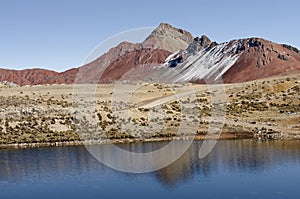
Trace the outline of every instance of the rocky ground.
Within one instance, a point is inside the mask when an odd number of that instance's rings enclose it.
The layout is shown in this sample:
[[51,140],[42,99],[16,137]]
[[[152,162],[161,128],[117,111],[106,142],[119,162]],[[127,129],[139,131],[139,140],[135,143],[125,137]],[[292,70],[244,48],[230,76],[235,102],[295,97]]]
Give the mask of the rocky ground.
[[98,85],[91,99],[85,97],[91,85],[81,85],[75,88],[71,85],[45,85],[16,87],[12,85],[1,85],[0,90],[0,143],[3,147],[8,144],[37,143],[56,143],[84,141],[133,140],[142,140],[161,139],[177,137],[204,139],[205,137],[212,138],[219,138],[221,128],[221,138],[239,138],[250,137],[258,139],[300,139],[300,74],[286,76],[281,76],[244,83],[212,86],[189,84],[139,84],[138,86],[129,84],[102,84]]

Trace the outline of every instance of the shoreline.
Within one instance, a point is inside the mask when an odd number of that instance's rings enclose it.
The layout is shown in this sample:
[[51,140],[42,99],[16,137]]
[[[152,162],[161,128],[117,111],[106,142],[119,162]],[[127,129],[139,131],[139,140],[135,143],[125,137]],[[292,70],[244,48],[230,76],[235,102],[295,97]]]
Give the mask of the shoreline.
[[280,140],[284,141],[291,140],[300,140],[300,137],[291,137],[283,139],[275,139],[267,137],[257,135],[241,133],[237,134],[229,133],[223,133],[219,135],[194,135],[171,137],[167,137],[141,138],[130,138],[114,139],[92,140],[86,141],[88,140],[80,141],[79,140],[73,141],[54,142],[34,143],[22,143],[4,144],[0,144],[0,150],[11,149],[23,149],[30,148],[53,147],[76,146],[93,145],[115,144],[138,143],[161,142],[166,141],[178,141],[191,140],[195,141],[212,140],[237,140],[250,139],[259,141],[276,140]]
[[189,136],[173,137],[166,137],[148,138],[144,139],[140,138],[135,138],[113,139],[100,140],[82,141],[71,141],[57,142],[35,143],[22,143],[4,144],[0,144],[0,150],[11,149],[24,149],[29,148],[52,147],[75,146],[91,145],[112,144],[138,143],[156,142],[169,141],[177,141],[192,140],[196,141],[207,140],[211,140],[215,139],[222,140],[248,139],[254,139],[254,137],[249,135],[242,134],[236,135],[238,134],[231,134],[227,133],[229,134],[222,134],[218,136],[219,135],[212,135],[208,136],[204,135]]

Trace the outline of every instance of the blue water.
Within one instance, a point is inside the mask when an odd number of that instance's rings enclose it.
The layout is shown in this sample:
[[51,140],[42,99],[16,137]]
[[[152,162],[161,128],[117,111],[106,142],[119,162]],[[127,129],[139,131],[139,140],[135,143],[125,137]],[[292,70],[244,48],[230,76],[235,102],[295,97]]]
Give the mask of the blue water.
[[[174,198],[239,198],[243,199],[254,198],[272,199],[283,198],[300,198],[300,141],[277,141],[261,142],[249,140],[229,140],[227,141],[219,141],[211,153],[203,159],[198,159],[198,151],[202,143],[196,140],[186,153],[174,163],[165,168],[155,172],[140,174],[123,173],[104,166],[91,156],[83,146],[61,147],[8,150],[0,150],[0,199],[17,198],[31,199],[38,198],[88,198]],[[165,143],[161,143],[127,144],[119,145],[123,148],[132,148],[132,146],[141,150],[150,146],[158,148]]]

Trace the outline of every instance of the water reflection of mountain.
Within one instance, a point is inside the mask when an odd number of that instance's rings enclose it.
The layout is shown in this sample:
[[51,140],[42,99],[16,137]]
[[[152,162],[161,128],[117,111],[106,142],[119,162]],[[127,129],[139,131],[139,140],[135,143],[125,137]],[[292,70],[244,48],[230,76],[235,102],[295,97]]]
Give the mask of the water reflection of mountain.
[[[300,164],[300,141],[280,141],[260,142],[248,140],[235,140],[231,141],[219,141],[214,149],[208,156],[202,159],[198,159],[198,153],[202,142],[198,141],[193,143],[189,149],[176,161],[167,167],[155,172],[146,175],[154,176],[160,182],[165,186],[171,187],[194,178],[204,179],[212,175],[217,172],[245,172],[249,173],[254,172],[263,172],[271,166],[275,164],[285,164],[291,162]],[[119,175],[123,175],[129,178],[136,176],[131,174],[126,174],[114,171],[104,166],[95,160],[86,150],[83,146],[77,146],[75,147],[39,148],[34,149],[14,150],[4,150],[0,151],[0,182],[11,181],[16,181],[29,179],[33,180],[48,177],[46,176],[81,175],[99,175],[100,178],[103,173],[113,173]],[[156,149],[164,145],[163,143],[147,143],[143,144],[130,145],[137,151],[148,151],[153,148]]]
[[172,164],[167,167],[155,172],[155,176],[166,186],[173,186],[183,181],[190,181],[195,176],[201,180],[215,173],[227,171],[228,173],[243,172],[251,173],[262,172],[274,164],[286,164],[291,162],[300,164],[300,141],[275,141],[261,142],[250,140],[233,140],[231,141],[219,141],[213,150],[207,157],[200,159],[198,157],[199,150],[202,142],[197,141],[193,143],[188,151],[185,152],[184,155]]

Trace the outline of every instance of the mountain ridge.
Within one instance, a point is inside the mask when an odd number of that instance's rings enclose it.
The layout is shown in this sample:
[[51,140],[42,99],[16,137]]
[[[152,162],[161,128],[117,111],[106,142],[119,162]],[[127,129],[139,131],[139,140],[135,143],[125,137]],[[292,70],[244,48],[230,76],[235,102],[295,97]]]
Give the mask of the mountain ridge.
[[145,73],[143,80],[159,80],[160,78],[167,82],[189,82],[202,83],[206,82],[217,83],[219,78],[224,83],[228,83],[243,82],[251,80],[264,78],[270,76],[291,73],[296,71],[300,71],[300,52],[297,48],[287,44],[278,44],[262,38],[255,37],[233,40],[219,44],[210,40],[207,36],[195,37],[186,30],[176,28],[166,23],[161,23],[143,42],[134,44],[126,41],[122,42],[91,62],[79,67],[60,72],[44,69],[30,69],[18,70],[0,69],[0,82],[6,81],[21,85],[50,84],[94,83],[112,83],[120,79],[126,74],[131,77],[138,76],[143,76],[143,69]]

